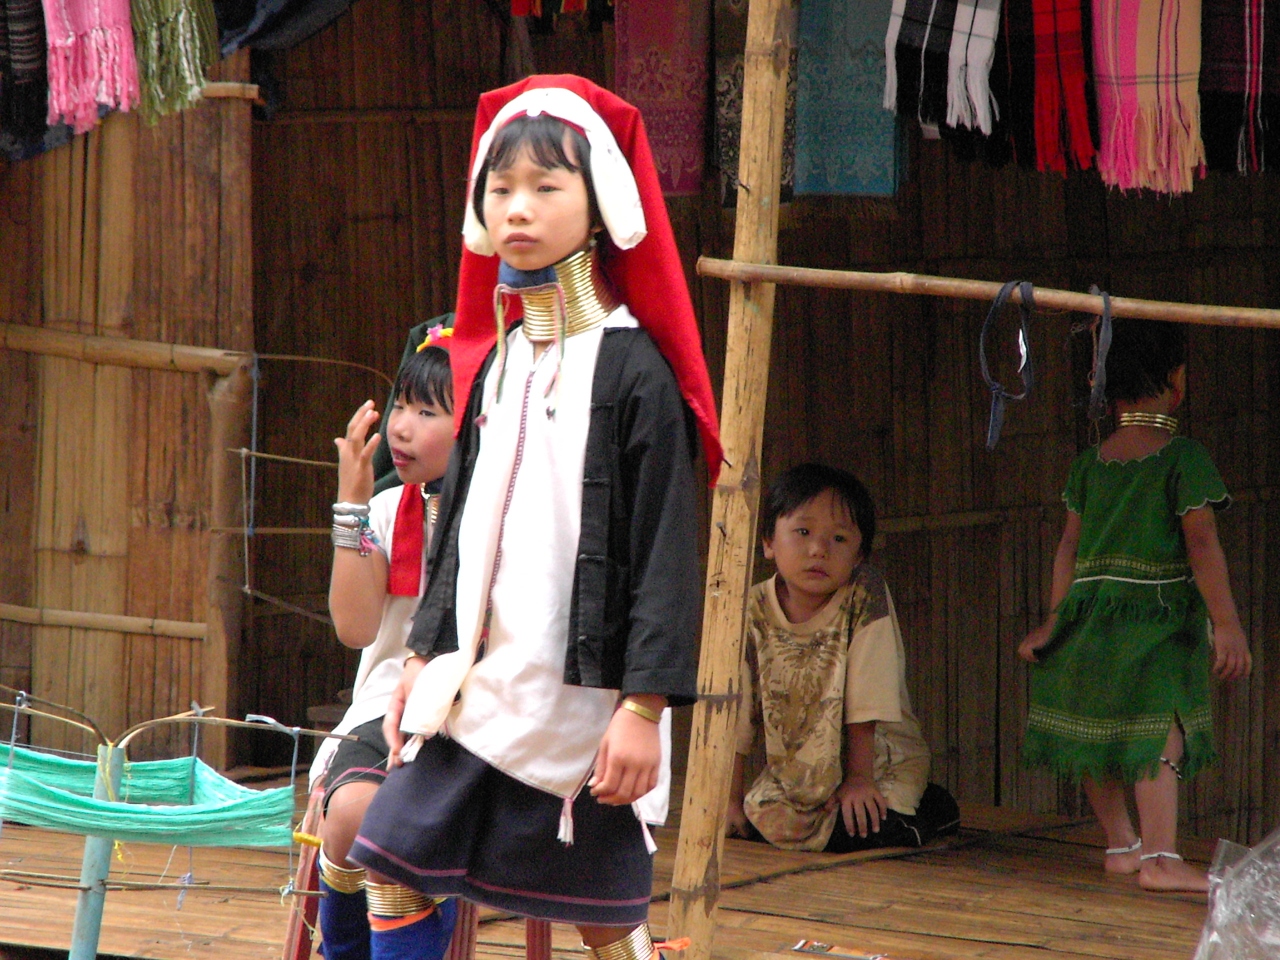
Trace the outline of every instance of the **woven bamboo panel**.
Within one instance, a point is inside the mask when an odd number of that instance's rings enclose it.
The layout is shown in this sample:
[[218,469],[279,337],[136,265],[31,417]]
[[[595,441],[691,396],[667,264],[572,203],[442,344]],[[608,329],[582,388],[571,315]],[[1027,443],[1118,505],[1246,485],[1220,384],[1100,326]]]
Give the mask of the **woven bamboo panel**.
[[[6,451],[7,468],[0,473],[0,522],[7,533],[0,541],[0,597],[4,602],[30,604],[34,568],[31,534],[33,528],[37,382],[38,368],[34,358],[20,353],[0,352],[0,447]],[[0,262],[12,265],[38,264],[41,254],[42,182],[36,164],[9,165],[0,160]],[[39,271],[24,269],[0,271],[0,315],[17,322],[30,323],[39,318],[41,285]],[[0,683],[25,689],[30,683],[32,627],[0,621]]]

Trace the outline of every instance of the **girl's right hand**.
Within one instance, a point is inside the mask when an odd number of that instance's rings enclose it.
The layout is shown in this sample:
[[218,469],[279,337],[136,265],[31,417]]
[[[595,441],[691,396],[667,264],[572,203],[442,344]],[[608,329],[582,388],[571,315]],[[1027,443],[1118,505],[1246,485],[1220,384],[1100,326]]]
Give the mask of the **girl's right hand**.
[[373,400],[366,400],[354,413],[347,426],[345,436],[334,439],[339,455],[339,474],[338,501],[361,504],[368,503],[373,494],[374,481],[372,465],[372,457],[381,440],[381,435],[375,431],[372,437],[367,436],[380,417]]
[[405,662],[402,676],[390,699],[382,725],[382,732],[389,749],[388,770],[400,766],[402,762],[400,756],[405,741],[400,726],[407,700],[419,675],[427,662],[422,656],[411,655]]
[[731,799],[726,812],[725,837],[738,837],[745,838],[749,836],[749,822],[745,814],[742,802]]
[[1236,621],[1221,628],[1215,625],[1213,636],[1214,662],[1214,673],[1220,680],[1231,681],[1247,678],[1251,671],[1251,654],[1248,647],[1248,643],[1240,623]]
[[1048,644],[1051,637],[1053,626],[1052,622],[1046,622],[1028,634],[1018,647],[1017,652],[1020,658],[1030,663],[1035,663],[1039,661],[1037,652]]

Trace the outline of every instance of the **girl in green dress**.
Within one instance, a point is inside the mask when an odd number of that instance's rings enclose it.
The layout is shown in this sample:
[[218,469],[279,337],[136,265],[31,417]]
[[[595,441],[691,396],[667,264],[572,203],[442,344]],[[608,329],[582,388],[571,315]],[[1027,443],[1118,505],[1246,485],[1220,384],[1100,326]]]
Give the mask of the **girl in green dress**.
[[[1176,434],[1177,420],[1171,416],[1185,393],[1185,331],[1179,324],[1117,319],[1104,372],[1118,427],[1104,442],[1081,453],[1071,468],[1064,495],[1068,515],[1053,565],[1051,615],[1019,645],[1019,655],[1031,663],[1030,706],[1024,761],[1079,779],[1107,837],[1106,871],[1137,875],[1140,886],[1152,890],[1207,890],[1207,875],[1182,861],[1176,852],[1177,783],[1215,759],[1209,703],[1209,669],[1224,681],[1247,677],[1252,660],[1230,590],[1225,559],[1216,532],[1215,512],[1230,503],[1225,487],[1204,446]],[[1132,784],[1142,838],[1130,822],[1125,791]]]

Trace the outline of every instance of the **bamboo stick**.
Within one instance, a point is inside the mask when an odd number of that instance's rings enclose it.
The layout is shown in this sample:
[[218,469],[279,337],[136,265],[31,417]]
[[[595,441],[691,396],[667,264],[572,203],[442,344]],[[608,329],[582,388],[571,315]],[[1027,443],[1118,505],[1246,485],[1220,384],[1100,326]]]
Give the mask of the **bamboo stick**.
[[[806,268],[745,261],[737,256],[732,260],[700,257],[697,266],[698,275],[742,282],[758,282],[835,289],[846,289],[993,301],[1002,284],[997,282],[933,276],[902,272],[882,273]],[[1196,324],[1248,328],[1280,328],[1280,309],[1271,309],[1191,304],[1111,296],[1111,316],[1139,318]],[[1102,313],[1102,300],[1099,296],[1036,286],[1034,296],[1036,307],[1093,314]],[[1015,288],[1009,302],[1021,303],[1020,292]]]
[[242,352],[113,337],[88,335],[4,322],[0,322],[0,348],[42,355],[62,357],[92,363],[135,368],[169,370],[197,373],[208,370],[226,376],[249,356]]
[[202,97],[206,99],[240,99],[261,102],[259,84],[223,81],[207,82],[201,90]]
[[[210,537],[206,587],[209,633],[202,659],[201,697],[207,701],[226,704],[228,713],[239,712],[238,665],[244,608],[240,587],[246,576],[242,536],[231,532],[212,532]],[[227,451],[246,445],[253,390],[247,361],[228,376],[219,380],[208,395],[211,413],[209,443],[210,513],[211,527],[222,530],[237,527],[242,523],[239,461]],[[204,759],[216,769],[225,769],[231,751],[226,728],[214,728],[204,740]]]
[[49,627],[63,627],[110,631],[124,634],[149,635],[195,639],[205,639],[208,625],[201,623],[100,613],[94,612],[22,606],[0,602],[0,620]]
[[[691,937],[689,960],[710,960],[715,929],[725,813],[734,753],[733,731],[737,720],[742,637],[754,555],[754,531],[760,492],[760,461],[773,317],[774,285],[766,283],[731,285],[721,426],[725,460],[713,498],[699,682],[700,701],[695,705],[685,796],[672,885],[669,921],[671,935]],[[769,261],[776,258],[783,135],[788,70],[795,29],[796,0],[750,0],[744,66],[743,110],[734,258],[743,261]]]

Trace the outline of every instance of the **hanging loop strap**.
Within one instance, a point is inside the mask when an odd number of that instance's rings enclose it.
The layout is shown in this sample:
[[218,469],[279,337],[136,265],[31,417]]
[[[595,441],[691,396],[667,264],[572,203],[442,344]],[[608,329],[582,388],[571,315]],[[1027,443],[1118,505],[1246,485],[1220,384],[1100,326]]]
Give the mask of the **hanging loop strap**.
[[[992,399],[986,443],[987,450],[994,450],[998,442],[1004,421],[1006,401],[1026,399],[1035,381],[1030,350],[1029,326],[1034,306],[1033,284],[1027,281],[1009,281],[1003,285],[994,300],[985,321],[980,335],[979,354],[981,373],[992,395]],[[1019,305],[1020,325],[1018,336],[1019,358],[1018,372],[1022,381],[1022,392],[1017,394],[1009,393],[1001,383],[992,378],[988,364],[985,345],[988,331],[1003,307],[1008,301],[1016,286],[1021,300]]]
[[1107,413],[1106,388],[1106,361],[1112,338],[1112,324],[1110,296],[1095,284],[1090,287],[1090,294],[1101,297],[1103,304],[1102,314],[1096,317],[1092,325],[1093,347],[1093,364],[1090,375],[1090,384],[1091,388],[1088,413],[1089,419],[1097,421]]

